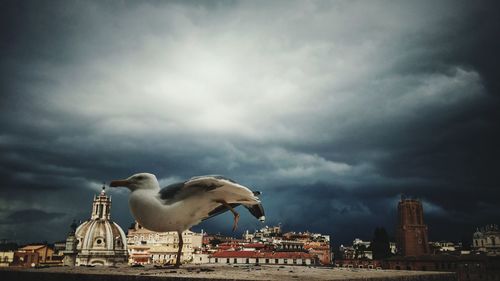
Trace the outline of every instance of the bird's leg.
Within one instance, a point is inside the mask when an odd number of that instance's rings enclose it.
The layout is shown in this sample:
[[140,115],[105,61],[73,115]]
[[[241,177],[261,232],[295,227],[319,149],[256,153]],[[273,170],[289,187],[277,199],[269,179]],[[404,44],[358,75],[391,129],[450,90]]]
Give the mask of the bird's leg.
[[233,213],[234,217],[234,222],[232,230],[234,232],[236,230],[240,215],[232,208],[232,206],[225,201],[223,200],[217,201],[226,207]]
[[178,231],[178,240],[179,238],[178,247],[178,251],[176,259],[176,263],[174,267],[177,268],[179,268],[181,264],[181,258],[183,246],[183,242],[182,233],[181,231]]

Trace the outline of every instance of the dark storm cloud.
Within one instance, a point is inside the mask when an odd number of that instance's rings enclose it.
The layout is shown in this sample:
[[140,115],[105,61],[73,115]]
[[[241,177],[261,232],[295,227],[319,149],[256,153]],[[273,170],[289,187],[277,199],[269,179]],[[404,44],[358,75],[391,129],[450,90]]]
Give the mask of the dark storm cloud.
[[[446,2],[276,2],[270,3],[222,2],[120,2],[1,2],[0,79],[0,179],[0,216],[7,223],[14,214],[27,214],[23,222],[0,227],[0,236],[21,241],[62,239],[72,219],[88,219],[93,194],[100,190],[101,183],[142,171],[155,173],[163,185],[201,174],[223,174],[262,192],[269,223],[282,223],[285,229],[319,231],[332,234],[335,241],[344,243],[357,236],[368,239],[376,225],[394,229],[396,206],[401,194],[422,198],[432,239],[457,239],[462,230],[497,221],[499,190],[496,163],[500,157],[499,111],[498,65],[495,52],[499,49],[499,20],[494,14],[496,3]],[[131,222],[124,190],[109,190],[113,197],[113,218],[125,228]],[[207,231],[228,231],[226,215],[199,225]],[[259,223],[244,215],[240,229],[261,227]],[[29,219],[36,209],[49,224]],[[46,230],[33,236],[33,228]]]

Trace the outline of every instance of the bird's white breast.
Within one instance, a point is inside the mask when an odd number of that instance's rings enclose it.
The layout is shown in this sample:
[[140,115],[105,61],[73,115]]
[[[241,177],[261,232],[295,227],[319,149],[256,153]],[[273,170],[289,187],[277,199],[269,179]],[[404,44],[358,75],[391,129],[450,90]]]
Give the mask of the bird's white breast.
[[199,207],[204,206],[209,208],[213,208],[214,204],[213,202],[210,207],[206,206],[208,202],[201,202],[200,198],[192,198],[174,203],[169,205],[163,203],[158,197],[158,192],[153,190],[137,190],[132,192],[129,198],[129,205],[133,216],[137,222],[147,229],[160,232],[173,231],[183,231],[196,224],[200,221],[207,212],[206,210],[201,211]]

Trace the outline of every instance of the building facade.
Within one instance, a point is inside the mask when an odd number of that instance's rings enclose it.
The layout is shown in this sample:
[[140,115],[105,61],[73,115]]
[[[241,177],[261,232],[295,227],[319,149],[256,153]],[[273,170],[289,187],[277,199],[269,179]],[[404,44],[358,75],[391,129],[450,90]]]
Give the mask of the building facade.
[[[127,250],[126,237],[124,232],[120,226],[111,220],[111,197],[107,196],[104,185],[101,193],[94,197],[91,218],[78,226],[74,234],[76,241],[76,265],[98,265],[111,266],[127,262]],[[69,250],[71,250],[71,240],[69,243]]]
[[13,260],[11,264],[12,266],[27,267],[35,267],[43,265],[60,265],[61,261],[58,256],[54,254],[54,250],[51,246],[44,244],[31,244],[20,248],[14,252]]
[[[174,263],[177,256],[178,246],[178,236],[177,232],[155,232],[144,228],[136,222],[128,230],[127,237],[127,241],[129,252],[129,258],[128,262],[131,264],[165,264]],[[184,244],[183,246],[181,260],[184,262],[190,262],[194,261],[194,253],[201,250],[202,246],[203,234],[185,230],[182,234]]]
[[498,225],[493,224],[480,228],[479,227],[473,235],[473,241],[472,248],[476,251],[485,253],[490,256],[500,256],[500,231]]
[[428,229],[423,220],[423,209],[421,201],[414,199],[404,199],[402,198],[398,205],[397,241],[398,247],[402,256],[417,256],[429,254],[428,237]]
[[212,254],[209,258],[209,263],[226,264],[253,264],[286,265],[311,265],[316,263],[313,255],[303,252],[269,252],[247,251],[222,251]]
[[7,267],[13,262],[14,258],[14,252],[12,251],[9,251],[5,252],[0,252],[0,267]]

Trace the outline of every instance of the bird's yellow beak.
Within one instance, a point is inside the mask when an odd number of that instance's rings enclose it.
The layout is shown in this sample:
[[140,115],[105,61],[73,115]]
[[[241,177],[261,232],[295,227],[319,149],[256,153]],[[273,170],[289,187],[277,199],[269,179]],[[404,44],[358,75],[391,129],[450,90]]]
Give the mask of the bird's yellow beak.
[[128,187],[130,183],[127,179],[122,179],[124,180],[114,180],[110,182],[109,186],[112,187]]

